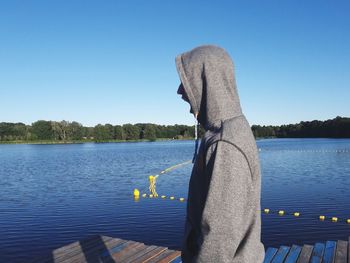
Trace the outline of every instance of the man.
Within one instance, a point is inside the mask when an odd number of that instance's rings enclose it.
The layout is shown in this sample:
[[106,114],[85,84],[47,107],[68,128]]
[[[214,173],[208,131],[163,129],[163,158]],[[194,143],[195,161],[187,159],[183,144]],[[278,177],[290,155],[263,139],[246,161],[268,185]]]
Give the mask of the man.
[[261,182],[259,161],[256,143],[248,123],[242,112],[235,82],[233,63],[226,51],[216,46],[201,46],[176,57],[176,65],[181,82],[178,92],[191,106],[191,111],[206,131],[200,145],[199,151],[196,157],[189,185],[186,223],[181,255],[183,263],[196,262],[221,263],[261,263],[264,258],[264,247],[260,240],[261,232],[260,193]]

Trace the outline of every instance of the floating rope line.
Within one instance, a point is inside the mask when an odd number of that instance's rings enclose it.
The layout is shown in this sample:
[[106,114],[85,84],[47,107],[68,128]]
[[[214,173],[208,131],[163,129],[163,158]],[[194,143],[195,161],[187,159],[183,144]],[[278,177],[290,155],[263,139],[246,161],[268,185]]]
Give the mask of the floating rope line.
[[[280,216],[289,215],[293,215],[294,217],[298,217],[302,214],[299,212],[286,213],[284,210],[273,211],[270,211],[270,209],[266,208],[262,210],[263,213],[268,214],[277,214]],[[330,217],[331,216],[327,217],[324,215],[319,215],[318,217],[319,221],[326,221],[327,219],[330,221],[335,223],[339,221],[339,218],[334,216]],[[348,224],[350,224],[350,218],[347,219],[340,222],[344,222],[344,221]]]
[[[260,211],[267,215],[273,214],[271,215],[277,215],[281,217],[290,216],[298,217],[302,217],[300,212],[287,212],[284,210],[280,210],[272,211],[268,208],[266,208]],[[314,217],[314,218],[318,218],[318,221],[329,221],[334,223],[341,222],[346,223],[350,225],[350,218],[344,219],[341,220],[339,217],[331,216],[319,215],[318,217]],[[166,200],[174,200],[182,202],[186,201],[186,199],[182,197],[178,198],[174,196],[169,196],[163,195],[162,194],[161,199]],[[152,198],[156,199],[159,195],[155,196],[153,194],[149,194],[143,193],[142,196],[144,198]],[[140,199],[135,197],[135,201]]]
[[259,148],[259,152],[263,151],[280,152],[299,152],[316,153],[350,153],[350,150],[348,149],[329,150],[319,149],[321,150],[309,149],[271,149]]
[[[150,175],[149,178],[149,187],[150,195],[152,195],[152,197],[158,197],[158,194],[156,190],[156,181],[159,176],[163,174],[167,173],[185,165],[192,163],[192,160],[188,160],[188,161],[183,162],[169,167],[163,170],[159,173],[155,175]],[[140,193],[138,189],[134,189],[134,196],[135,198],[139,198],[140,197]]]

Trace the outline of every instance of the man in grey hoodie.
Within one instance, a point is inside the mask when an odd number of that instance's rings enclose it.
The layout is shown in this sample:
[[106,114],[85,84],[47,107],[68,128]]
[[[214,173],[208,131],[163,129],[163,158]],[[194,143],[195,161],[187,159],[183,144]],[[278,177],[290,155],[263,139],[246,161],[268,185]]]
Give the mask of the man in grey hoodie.
[[176,56],[176,65],[181,81],[178,91],[191,106],[191,111],[206,131],[200,145],[199,151],[196,157],[190,180],[185,231],[182,247],[182,262],[235,263],[262,263],[264,258],[264,247],[261,241],[261,222],[260,199],[261,178],[257,147],[250,126],[242,113],[235,81],[233,63],[226,51],[216,46],[200,46],[188,52]]

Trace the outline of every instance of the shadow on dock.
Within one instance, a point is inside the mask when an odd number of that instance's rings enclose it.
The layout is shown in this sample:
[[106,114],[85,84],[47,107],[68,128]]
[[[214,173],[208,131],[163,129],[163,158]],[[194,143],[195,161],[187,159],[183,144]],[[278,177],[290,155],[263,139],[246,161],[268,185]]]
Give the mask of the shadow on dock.
[[[43,258],[33,261],[37,263],[96,263],[106,262],[111,263],[115,262],[132,263],[181,263],[181,252],[168,249],[169,248],[143,244],[139,242],[126,240],[104,236],[94,236],[87,239],[73,243],[55,250],[49,255]],[[310,245],[299,246],[295,245],[291,246],[281,246],[278,248],[267,248],[263,263],[317,263],[350,263],[350,237],[348,241],[327,241],[324,243],[316,243],[314,246]]]

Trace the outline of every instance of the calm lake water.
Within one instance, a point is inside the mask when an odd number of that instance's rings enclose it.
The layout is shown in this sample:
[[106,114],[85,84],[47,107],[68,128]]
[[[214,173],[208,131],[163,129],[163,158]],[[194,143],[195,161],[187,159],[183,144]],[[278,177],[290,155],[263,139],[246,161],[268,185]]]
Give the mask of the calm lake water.
[[[183,231],[186,202],[157,199],[141,198],[137,203],[133,199],[133,189],[138,188],[145,192],[148,187],[148,175],[157,173],[172,165],[191,159],[194,149],[194,141],[169,142],[88,144],[59,145],[0,145],[0,262],[25,262],[38,256],[47,254],[53,249],[94,234],[101,234],[179,249]],[[314,139],[273,139],[258,141],[262,171],[262,208],[270,208],[272,214],[262,214],[262,240],[266,246],[273,246],[312,243],[319,241],[345,239],[350,235],[350,226],[343,221],[350,216],[350,140]],[[160,195],[187,197],[187,189],[192,165],[188,165],[160,176],[157,181],[157,190]],[[317,219],[321,214],[327,216],[338,216],[339,222],[334,224],[328,220],[321,222]],[[280,217],[275,212],[282,209],[288,214]],[[302,214],[297,218],[289,214],[296,211]]]

